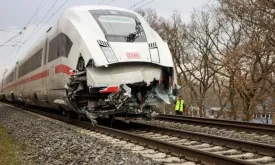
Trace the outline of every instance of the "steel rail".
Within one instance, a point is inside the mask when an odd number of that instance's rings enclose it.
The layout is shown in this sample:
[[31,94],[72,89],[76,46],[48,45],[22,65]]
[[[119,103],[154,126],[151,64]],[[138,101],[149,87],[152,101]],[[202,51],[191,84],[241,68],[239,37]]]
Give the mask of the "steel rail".
[[175,122],[190,124],[200,125],[214,127],[221,128],[238,130],[248,132],[252,132],[262,134],[268,134],[275,135],[275,127],[274,125],[264,124],[252,123],[239,121],[235,121],[216,119],[212,119],[196,117],[191,117],[172,115],[161,115],[156,118],[159,120]]
[[226,147],[244,151],[262,154],[263,155],[267,155],[273,157],[275,156],[275,146],[261,143],[250,142],[246,141],[228,138],[217,136],[206,134],[199,133],[188,131],[170,128],[167,128],[149,124],[138,123],[134,122],[132,122],[128,123],[136,127],[140,127],[145,128],[149,131],[156,132],[160,132],[164,134],[175,136],[178,136],[182,138],[189,138],[193,140],[200,141],[208,143],[212,143],[216,145],[224,146]]
[[147,146],[148,148],[157,149],[165,152],[175,156],[179,156],[186,159],[199,163],[208,165],[212,164],[233,165],[231,164],[238,165],[256,165],[256,163],[249,162],[239,159],[230,158],[225,156],[214,154],[207,152],[194,149],[166,142],[159,140],[138,135],[124,131],[116,129],[106,127],[98,125],[95,127],[90,123],[70,118],[64,116],[43,111],[29,108],[27,110],[41,115],[61,121],[81,127],[90,130],[97,131],[101,133],[116,137],[117,138],[128,140],[132,142],[138,143],[138,144]]
[[209,164],[215,164],[230,165],[234,164],[235,165],[255,165],[255,163],[247,162],[243,160],[230,158],[228,157],[210,153],[208,152],[198,150],[167,142],[159,140],[152,138],[150,138],[119,130],[105,127],[101,126],[97,126],[97,128],[96,129],[103,133],[111,135],[135,142],[141,145],[145,145],[149,148],[158,149],[167,153],[167,152],[172,154],[171,155],[182,157],[186,159],[204,164],[208,165]]

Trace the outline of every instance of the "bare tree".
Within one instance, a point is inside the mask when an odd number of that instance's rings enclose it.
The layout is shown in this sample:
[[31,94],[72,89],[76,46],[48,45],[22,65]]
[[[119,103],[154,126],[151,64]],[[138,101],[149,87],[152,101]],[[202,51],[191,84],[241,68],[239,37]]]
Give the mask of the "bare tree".
[[242,23],[246,25],[246,28],[253,30],[257,29],[263,32],[262,34],[265,39],[267,43],[275,47],[275,28],[274,30],[275,22],[275,1],[271,0],[242,0],[244,1],[236,0],[217,0],[221,3],[221,8],[225,14],[226,14],[230,17],[240,21],[242,21]]
[[162,37],[164,37],[163,26],[162,26],[163,24],[166,20],[162,17],[158,16],[157,12],[153,9],[152,8],[140,9],[140,8],[135,11],[142,15],[153,29]]
[[243,49],[242,69],[237,75],[238,80],[237,85],[237,89],[243,102],[243,116],[245,120],[250,120],[255,112],[255,107],[260,104],[264,101],[268,99],[273,92],[274,92],[272,86],[274,86],[274,82],[272,80],[272,74],[274,71],[275,63],[274,54],[267,50],[266,47],[265,42],[262,42],[260,33],[253,33],[256,35],[252,38],[250,38],[250,41],[243,46],[244,51]]
[[233,55],[238,58],[236,58],[240,67],[234,67],[236,75],[235,78],[235,87],[242,102],[242,115],[245,120],[250,120],[255,113],[257,105],[270,97],[273,91],[274,82],[272,76],[274,73],[274,36],[275,32],[274,28],[275,22],[274,16],[275,2],[268,0],[243,1],[233,0],[219,0],[221,5],[220,9],[225,14],[227,19],[231,19],[242,26],[242,30],[245,34],[246,38],[244,42],[242,42],[237,55]]
[[218,73],[215,84],[218,88],[217,92],[222,112],[229,102],[231,112],[231,116],[235,121],[237,117],[235,103],[236,98],[237,100],[236,94],[236,90],[235,86],[236,76],[237,71],[241,68],[239,62],[241,57],[239,54],[239,50],[241,46],[245,39],[245,35],[243,30],[243,26],[237,21],[231,18],[226,16],[223,12],[221,12],[219,8],[215,8],[211,10],[216,17],[214,21],[216,22],[217,30],[213,35],[209,35],[212,42],[215,48],[215,53],[211,55],[215,59],[217,67],[219,65]]
[[214,54],[214,47],[213,40],[211,40],[211,36],[217,33],[219,27],[213,22],[214,18],[211,12],[207,12],[203,11],[198,12],[194,11],[191,22],[188,26],[186,33],[187,39],[189,43],[191,52],[190,55],[193,57],[187,59],[187,62],[183,63],[186,73],[191,76],[198,88],[197,93],[197,97],[200,110],[200,116],[205,116],[206,98],[207,93],[210,88],[215,82],[215,76],[219,68],[215,63],[216,59],[213,58]]
[[228,105],[230,105],[232,119],[236,119],[241,116],[244,120],[250,120],[257,110],[257,106],[263,103],[266,99],[273,98],[275,92],[272,90],[274,87],[274,68],[275,63],[274,40],[275,29],[274,12],[275,2],[268,0],[243,1],[235,0],[218,0],[221,6],[216,6],[205,11],[194,12],[190,23],[184,24],[179,12],[174,12],[170,18],[166,19],[159,17],[154,9],[147,9],[139,12],[146,18],[149,23],[160,35],[167,43],[173,56],[173,60],[175,65],[179,82],[183,90],[183,94],[189,105],[197,104],[200,108],[200,116],[205,116],[205,109],[207,102],[211,101],[210,96],[218,96],[217,103],[221,108],[221,112]]
[[176,67],[179,85],[181,85],[182,89],[183,98],[187,101],[184,101],[190,106],[198,96],[195,88],[196,84],[193,81],[191,76],[187,74],[186,69],[185,71],[184,63],[190,59],[190,52],[188,52],[188,47],[190,44],[187,39],[186,34],[186,25],[183,23],[179,12],[175,11],[168,21],[167,19],[162,25],[163,30],[164,34],[163,38],[167,41],[168,45],[173,56],[173,60]]

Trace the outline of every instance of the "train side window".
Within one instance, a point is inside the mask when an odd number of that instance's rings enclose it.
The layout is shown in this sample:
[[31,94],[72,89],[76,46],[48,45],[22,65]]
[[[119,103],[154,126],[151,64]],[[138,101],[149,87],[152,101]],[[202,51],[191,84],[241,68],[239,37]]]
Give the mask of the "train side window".
[[41,49],[33,55],[30,59],[31,66],[30,71],[30,72],[40,67],[41,67],[42,57],[42,53],[43,49]]
[[58,45],[57,38],[52,39],[49,43],[49,49],[48,58],[48,62],[50,62],[56,59],[57,57],[58,59]]
[[38,68],[41,67],[42,59],[42,54],[43,50],[42,48],[32,56],[19,67],[18,78],[19,78]]
[[70,51],[72,46],[72,42],[67,35],[66,35],[62,33],[61,33],[59,37],[59,46],[60,56],[68,57]]
[[29,66],[28,65],[28,60],[24,62],[19,68],[19,77],[18,75],[19,78],[25,75],[26,74],[27,74]]
[[62,56],[67,58],[71,49],[73,43],[72,42],[69,38],[68,36],[63,33],[61,33],[58,35],[53,39],[49,42],[49,51],[48,62],[50,62]]
[[31,70],[31,64],[32,66],[30,59],[28,59],[25,65],[26,69],[26,72],[23,74],[26,74],[30,72]]
[[14,76],[14,72],[12,72],[7,76],[6,81],[6,83],[9,83],[13,81]]
[[22,66],[22,72],[21,76],[23,76],[26,71],[27,67],[26,69],[26,61]]
[[18,78],[22,77],[23,73],[23,66],[24,64],[20,66],[19,69],[18,74]]
[[28,61],[26,61],[23,66],[23,72],[22,76],[24,76],[28,71]]
[[19,68],[19,78],[23,76],[26,71],[26,67],[24,66],[26,66],[26,62],[22,64]]

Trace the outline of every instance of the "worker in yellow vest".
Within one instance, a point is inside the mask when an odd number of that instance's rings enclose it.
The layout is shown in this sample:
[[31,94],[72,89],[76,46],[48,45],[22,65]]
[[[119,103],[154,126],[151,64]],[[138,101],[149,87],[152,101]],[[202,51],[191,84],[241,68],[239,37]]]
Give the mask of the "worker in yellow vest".
[[183,115],[184,107],[184,101],[181,96],[182,95],[178,96],[177,100],[176,101],[175,110],[175,114],[178,115]]

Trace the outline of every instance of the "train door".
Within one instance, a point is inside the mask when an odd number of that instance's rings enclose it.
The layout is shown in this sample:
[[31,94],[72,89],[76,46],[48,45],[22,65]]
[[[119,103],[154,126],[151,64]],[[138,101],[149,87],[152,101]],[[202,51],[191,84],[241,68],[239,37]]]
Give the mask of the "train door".
[[49,106],[48,97],[47,84],[47,80],[49,76],[49,70],[47,66],[48,62],[47,63],[48,57],[48,38],[46,38],[44,46],[44,51],[43,55],[44,54],[42,62],[42,72],[41,70],[42,74],[42,95],[41,104],[43,104],[43,106]]
[[61,62],[61,56],[62,58],[60,43],[60,34],[59,34],[56,36],[48,41],[48,54],[47,67],[49,71],[49,76],[47,79],[47,85],[48,99],[50,103],[54,106],[55,106],[54,102],[58,99],[64,95],[64,85],[62,84],[63,76],[64,75],[60,74],[63,70],[63,66]]
[[61,89],[64,86],[60,86],[61,82],[59,81],[62,79],[62,75],[58,74],[60,70],[61,59],[60,56],[60,48],[59,39],[60,35],[58,35],[56,36],[48,42],[48,54],[47,67],[49,71],[49,76],[47,80],[47,90],[52,92],[52,91]]
[[15,84],[17,83],[18,71],[18,62],[16,62],[14,73],[14,77],[13,81],[14,79],[13,85],[14,83],[14,95],[16,100],[18,100],[18,89],[16,85]]

